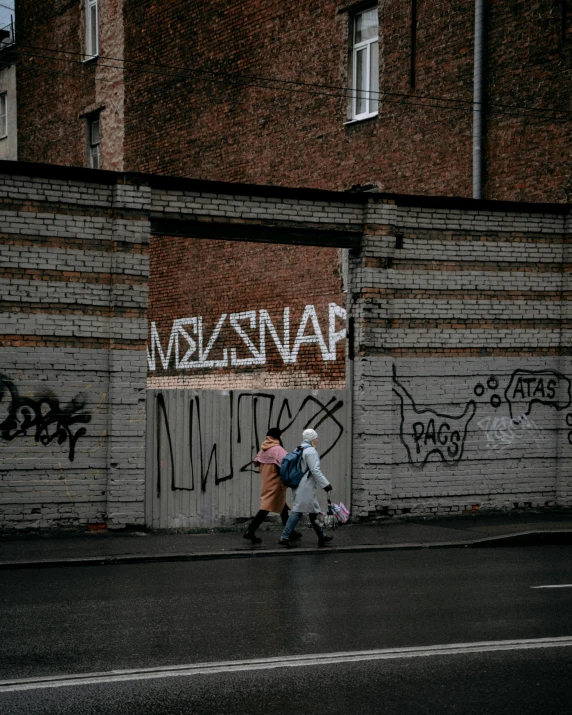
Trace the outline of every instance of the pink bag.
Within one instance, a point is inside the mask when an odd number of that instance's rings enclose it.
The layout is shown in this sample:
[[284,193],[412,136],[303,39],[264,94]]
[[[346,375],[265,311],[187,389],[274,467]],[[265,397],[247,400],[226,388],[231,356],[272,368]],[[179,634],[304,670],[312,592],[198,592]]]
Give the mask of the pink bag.
[[346,524],[348,522],[350,515],[349,511],[341,501],[339,504],[333,503],[333,508],[334,514],[336,519],[340,525]]

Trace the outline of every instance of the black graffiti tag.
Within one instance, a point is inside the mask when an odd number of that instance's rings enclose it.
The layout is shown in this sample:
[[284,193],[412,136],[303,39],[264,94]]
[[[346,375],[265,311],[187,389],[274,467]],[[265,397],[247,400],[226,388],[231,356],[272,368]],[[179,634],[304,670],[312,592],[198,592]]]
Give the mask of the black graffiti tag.
[[[193,396],[189,403],[188,418],[188,450],[190,463],[189,486],[183,486],[177,477],[175,466],[175,454],[176,448],[171,432],[170,422],[165,399],[162,393],[156,394],[156,436],[157,473],[156,494],[161,498],[161,484],[163,471],[168,470],[172,491],[194,491],[196,482],[200,483],[201,492],[205,492],[211,474],[217,487],[222,482],[234,479],[235,473],[253,472],[254,468],[252,461],[269,426],[277,426],[283,430],[283,436],[294,433],[297,440],[303,429],[310,427],[317,429],[327,422],[331,428],[324,435],[321,457],[325,458],[335,448],[345,431],[342,423],[337,419],[336,414],[344,405],[344,401],[335,396],[325,403],[311,395],[305,397],[296,409],[292,408],[287,397],[278,398],[272,393],[235,392],[231,390],[228,394],[227,426],[217,442],[205,433],[203,421],[210,425],[208,416],[204,417],[199,396]],[[235,450],[246,438],[252,443],[250,459],[241,466],[240,462],[235,464]],[[224,455],[224,467],[220,463],[220,454]],[[168,450],[165,457],[163,444]],[[198,460],[194,456],[194,451],[198,452]]]
[[571,382],[567,377],[558,372],[551,370],[531,370],[519,369],[514,371],[505,392],[505,398],[509,406],[510,413],[512,420],[522,415],[530,415],[534,403],[551,406],[559,411],[568,408],[571,403]]
[[410,394],[397,380],[395,366],[393,372],[393,391],[399,397],[401,405],[400,439],[406,449],[409,461],[415,467],[423,468],[431,455],[435,454],[448,464],[457,464],[462,458],[469,424],[476,412],[476,403],[472,400],[468,402],[462,414],[456,416],[438,412],[429,408],[419,409]]
[[14,383],[5,376],[0,374],[0,406],[7,396],[10,400],[5,419],[0,422],[0,440],[11,441],[22,436],[27,436],[32,430],[36,441],[46,446],[55,440],[59,445],[67,443],[69,460],[74,461],[76,442],[88,431],[83,427],[72,431],[72,426],[78,424],[88,424],[91,420],[91,415],[83,410],[85,406],[85,402],[75,398],[66,406],[61,406],[58,399],[51,395],[38,396],[34,399],[20,396]]

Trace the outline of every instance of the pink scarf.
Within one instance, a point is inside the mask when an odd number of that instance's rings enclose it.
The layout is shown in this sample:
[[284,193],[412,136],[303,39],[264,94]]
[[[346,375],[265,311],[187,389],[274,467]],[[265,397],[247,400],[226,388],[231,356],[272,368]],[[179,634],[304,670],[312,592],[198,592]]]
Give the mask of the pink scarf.
[[282,459],[287,453],[285,449],[280,444],[278,440],[267,436],[254,460],[254,465],[257,466],[260,464],[273,464],[280,466]]

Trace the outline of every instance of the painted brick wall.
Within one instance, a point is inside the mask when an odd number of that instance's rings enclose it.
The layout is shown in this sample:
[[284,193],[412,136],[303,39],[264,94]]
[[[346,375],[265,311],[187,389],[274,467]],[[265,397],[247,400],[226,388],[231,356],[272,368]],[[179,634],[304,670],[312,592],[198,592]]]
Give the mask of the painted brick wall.
[[[1,164],[2,258],[1,398],[0,491],[2,525],[55,526],[105,520],[112,526],[145,522],[145,415],[148,248],[151,225],[160,217],[271,228],[319,228],[341,236],[362,228],[362,248],[349,251],[348,309],[354,325],[349,373],[353,404],[352,447],[352,509],[355,515],[450,512],[489,508],[572,505],[572,366],[570,362],[570,267],[571,223],[569,206],[496,203],[392,195],[358,196],[212,183],[8,163]],[[228,309],[254,308],[252,278],[245,274],[243,288],[225,297],[211,268],[207,289],[216,296],[199,309],[237,300]],[[158,240],[177,249],[169,252],[173,266],[196,251],[198,238]],[[286,375],[310,391],[311,366]],[[253,389],[275,373],[273,364],[251,375]],[[184,271],[175,282],[177,300],[184,300]],[[216,366],[207,375],[220,388]],[[215,524],[220,515],[210,510],[207,518]],[[192,390],[180,390],[187,402]]]
[[106,523],[111,527],[143,523],[145,404],[145,357],[149,224],[125,210],[122,187],[103,179],[101,173],[86,172],[79,181],[65,171],[55,178],[53,169],[28,176],[13,175],[8,168],[0,170],[1,255],[0,282],[2,289],[0,335],[0,527],[17,528],[65,526]]
[[356,356],[354,362],[354,437],[353,506],[357,514],[452,512],[489,508],[539,507],[570,504],[570,478],[572,426],[569,301],[569,225],[563,215],[480,210],[456,211],[370,202],[367,220],[369,228],[361,257],[352,259],[351,313],[356,320]]

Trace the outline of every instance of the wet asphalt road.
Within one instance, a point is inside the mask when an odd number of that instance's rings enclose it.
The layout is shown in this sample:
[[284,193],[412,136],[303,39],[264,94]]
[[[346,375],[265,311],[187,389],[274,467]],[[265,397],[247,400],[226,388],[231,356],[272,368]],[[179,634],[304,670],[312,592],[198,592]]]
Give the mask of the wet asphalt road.
[[[545,546],[507,549],[414,551],[356,554],[325,554],[267,559],[4,571],[0,573],[0,679],[19,678],[298,654],[572,635],[572,589],[532,589],[535,585],[572,584],[572,546]],[[532,651],[513,651],[359,663],[172,678],[0,694],[1,715],[44,713],[132,713],[136,715],[187,713],[329,712],[340,709],[363,713],[572,713],[572,648],[555,648]]]
[[366,715],[566,715],[571,712],[570,689],[572,662],[570,655],[556,649],[433,658],[277,670],[229,675],[209,675],[198,678],[171,678],[163,680],[36,691],[4,695],[0,700],[3,715],[253,715],[290,715],[295,712],[310,715],[330,715],[337,712]]

